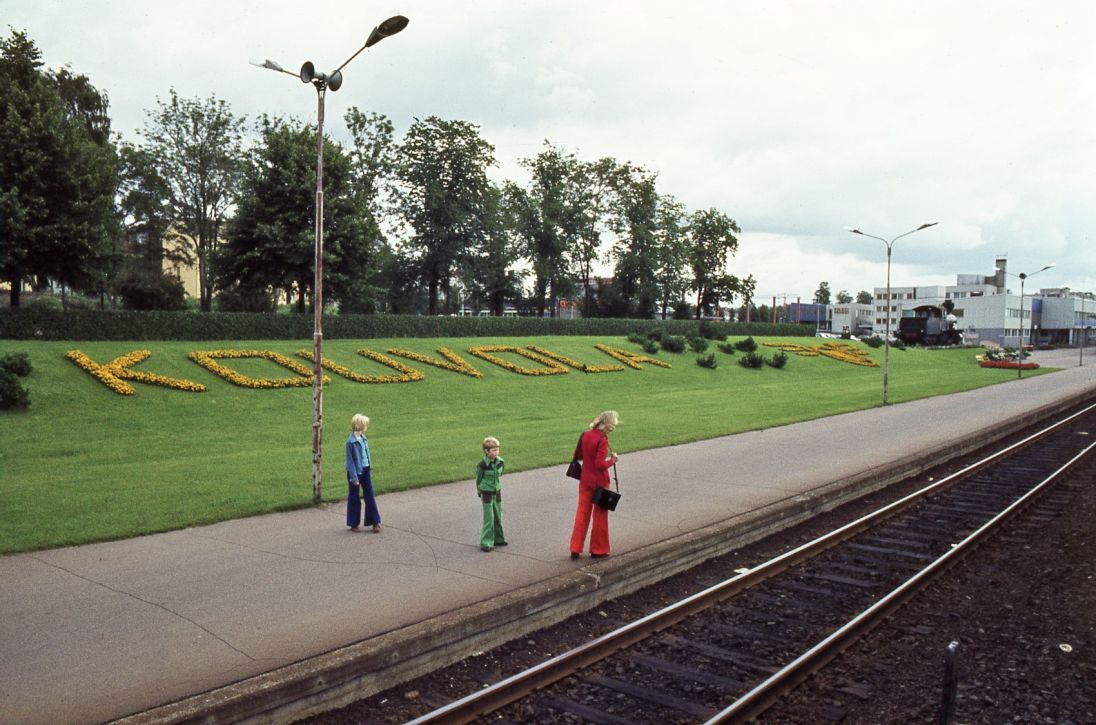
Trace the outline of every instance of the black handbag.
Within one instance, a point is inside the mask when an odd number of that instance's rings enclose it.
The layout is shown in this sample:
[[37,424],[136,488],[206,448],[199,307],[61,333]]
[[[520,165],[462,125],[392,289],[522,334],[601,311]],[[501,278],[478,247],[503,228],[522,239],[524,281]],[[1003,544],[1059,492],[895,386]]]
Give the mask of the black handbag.
[[615,511],[621,497],[615,463],[613,466],[613,477],[617,490],[614,491],[608,488],[599,487],[595,489],[593,500],[594,504],[608,511]]
[[581,452],[580,450],[582,434],[580,434],[579,440],[574,451],[573,458],[566,470],[566,476],[570,477],[577,480],[581,478],[582,467]]

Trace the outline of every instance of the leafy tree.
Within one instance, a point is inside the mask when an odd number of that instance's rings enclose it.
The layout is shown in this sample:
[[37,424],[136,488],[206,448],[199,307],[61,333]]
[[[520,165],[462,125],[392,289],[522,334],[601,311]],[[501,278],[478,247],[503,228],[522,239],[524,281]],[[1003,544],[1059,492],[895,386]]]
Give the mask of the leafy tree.
[[723,298],[733,297],[739,281],[725,272],[730,257],[734,255],[738,247],[737,233],[741,232],[736,222],[714,208],[703,211],[694,212],[690,219],[688,231],[690,241],[689,262],[693,277],[693,287],[697,292],[696,318],[700,318],[701,314],[709,311]]
[[582,164],[580,171],[582,176],[583,204],[579,211],[580,216],[578,237],[568,255],[583,290],[583,316],[592,316],[594,293],[592,282],[592,269],[600,254],[602,228],[607,225],[615,188],[621,167],[613,158],[605,157],[595,162]]
[[490,186],[485,170],[495,164],[493,146],[480,137],[478,126],[462,121],[446,121],[432,115],[424,120],[415,119],[399,148],[400,160],[395,173],[400,184],[396,195],[399,211],[415,232],[408,244],[410,257],[427,286],[429,314],[438,314],[439,291],[449,289],[461,252],[467,247],[480,245],[485,237],[484,220],[485,202]]
[[[257,126],[261,141],[244,166],[236,217],[229,227],[226,243],[217,255],[217,286],[233,291],[238,305],[248,298],[263,306],[258,291],[270,288],[298,290],[297,312],[304,312],[306,295],[314,298],[316,149],[315,130],[308,124],[263,116]],[[324,138],[324,276],[334,298],[355,307],[368,279],[373,243],[378,235],[369,215],[363,214],[352,188],[351,159],[339,144]]]
[[819,304],[830,304],[831,294],[829,283],[825,281],[819,283],[819,287],[816,291],[814,297],[814,303]]
[[468,288],[469,298],[474,307],[486,307],[494,316],[502,316],[507,301],[516,301],[520,297],[523,274],[513,268],[518,259],[520,244],[515,238],[512,221],[505,191],[492,184],[485,199],[484,218],[484,238],[482,247],[467,249],[461,260],[462,276]]
[[167,205],[173,225],[168,235],[189,249],[198,262],[201,311],[210,311],[212,307],[212,257],[219,243],[227,215],[235,199],[240,178],[243,119],[235,116],[225,102],[212,96],[207,99],[181,99],[172,87],[167,103],[157,98],[157,108],[149,112],[145,128],[141,134],[146,140],[145,148],[158,176],[168,185]]
[[863,290],[858,292],[856,298],[856,304],[872,304],[873,300],[873,296],[869,291]]
[[622,299],[627,306],[627,314],[643,318],[652,317],[659,294],[657,279],[658,262],[656,252],[658,241],[656,234],[659,196],[655,186],[656,175],[641,167],[625,164],[614,177],[614,195],[609,226],[618,238],[611,252],[615,262],[615,283]]
[[[690,250],[688,245],[684,206],[670,195],[663,195],[659,200],[656,215],[655,237],[656,277],[660,295],[659,303],[660,315],[664,320],[672,307],[674,313],[673,317],[678,318],[690,280],[688,272]],[[688,314],[687,304],[684,315]]]
[[852,296],[847,290],[839,290],[836,295],[836,304],[847,304],[852,303],[854,298]]
[[108,100],[82,75],[75,75],[67,69],[54,73],[42,71],[41,52],[25,33],[13,30],[10,37],[0,41],[0,144],[0,273],[10,285],[10,304],[19,307],[22,283],[33,278],[41,288],[48,280],[83,290],[94,290],[102,285],[115,219],[112,207],[117,161],[109,139]]

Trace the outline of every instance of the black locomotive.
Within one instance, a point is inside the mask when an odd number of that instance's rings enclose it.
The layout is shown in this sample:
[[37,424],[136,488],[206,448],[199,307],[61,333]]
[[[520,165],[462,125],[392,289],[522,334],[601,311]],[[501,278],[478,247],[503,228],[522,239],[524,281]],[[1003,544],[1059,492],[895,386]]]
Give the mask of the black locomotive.
[[907,344],[917,344],[930,346],[939,345],[956,345],[961,343],[962,337],[957,329],[957,319],[952,313],[955,304],[950,300],[946,300],[940,305],[922,305],[913,309],[914,316],[903,317],[899,320],[898,337]]

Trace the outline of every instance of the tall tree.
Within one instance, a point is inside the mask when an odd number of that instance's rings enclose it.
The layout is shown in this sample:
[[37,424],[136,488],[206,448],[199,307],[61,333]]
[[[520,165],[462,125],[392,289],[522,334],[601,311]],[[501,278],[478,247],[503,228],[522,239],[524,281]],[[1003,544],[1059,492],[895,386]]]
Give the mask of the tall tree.
[[628,314],[642,318],[652,318],[659,295],[656,270],[658,265],[656,253],[657,243],[656,231],[659,196],[655,187],[656,175],[641,167],[625,164],[614,178],[615,184],[610,227],[618,238],[611,252],[615,262],[615,285],[628,308]]
[[853,296],[846,290],[839,290],[836,295],[836,304],[847,304],[853,302]]
[[827,305],[830,304],[831,298],[831,293],[829,283],[826,281],[821,281],[814,295],[814,303]]
[[[297,312],[304,312],[306,296],[314,299],[315,229],[315,129],[307,123],[263,116],[256,125],[261,140],[244,166],[236,217],[229,226],[226,244],[217,255],[217,286],[236,291],[246,298],[260,299],[259,291],[268,288],[297,290]],[[361,307],[358,294],[364,294],[372,259],[372,246],[378,235],[370,217],[362,211],[352,189],[351,158],[338,143],[324,138],[324,274],[334,299],[340,300],[340,306]]]
[[734,297],[739,280],[728,275],[726,270],[729,259],[738,250],[738,239],[735,235],[741,232],[737,223],[731,218],[713,208],[707,210],[694,212],[689,221],[688,232],[690,243],[689,262],[693,277],[693,286],[697,294],[696,319],[718,305],[720,298]]
[[225,102],[212,96],[207,99],[181,99],[172,88],[168,101],[157,100],[157,108],[148,112],[148,119],[141,135],[158,174],[169,186],[169,206],[173,223],[171,235],[193,253],[198,263],[201,311],[210,311],[212,307],[212,257],[221,237],[223,226],[238,189],[241,168],[243,119],[235,116]]
[[10,285],[10,305],[19,306],[23,282],[32,278],[40,286],[50,280],[90,292],[102,286],[109,255],[109,242],[116,222],[112,206],[118,160],[110,143],[106,96],[93,87],[87,77],[65,70],[55,73],[43,71],[40,51],[25,33],[13,30],[10,37],[0,41],[0,271]]
[[569,254],[583,292],[583,316],[591,317],[594,292],[592,282],[593,265],[601,255],[601,237],[603,228],[607,225],[620,166],[613,158],[605,157],[595,162],[584,163],[580,170],[582,176],[581,187],[584,191],[584,202],[580,212],[578,237]]
[[467,249],[460,262],[462,279],[467,289],[469,298],[474,307],[485,306],[494,316],[502,316],[507,302],[516,302],[521,295],[522,273],[515,269],[515,263],[519,260],[520,245],[515,235],[507,193],[492,184],[485,199],[484,216],[484,241],[481,247]]
[[656,215],[655,237],[656,241],[655,251],[656,267],[655,272],[659,295],[660,316],[666,320],[668,312],[673,306],[681,303],[689,286],[690,278],[688,273],[690,250],[688,244],[685,206],[669,195],[659,197]]
[[862,290],[857,293],[856,298],[856,304],[873,304],[873,296],[871,292],[864,290]]
[[567,153],[545,141],[543,150],[535,157],[523,159],[519,163],[532,175],[528,188],[520,195],[514,188],[510,189],[511,204],[517,212],[515,220],[527,256],[531,262],[534,279],[533,299],[539,316],[543,316],[549,300],[568,294],[572,285],[569,275],[568,258],[586,226],[589,203],[588,179],[583,165],[572,153]]
[[399,183],[397,202],[402,215],[414,230],[409,246],[411,255],[427,285],[429,314],[438,314],[439,291],[448,290],[462,250],[469,246],[479,246],[484,238],[484,218],[485,200],[490,187],[486,169],[495,164],[494,147],[480,136],[478,126],[462,121],[448,121],[432,116],[424,120],[415,119],[399,148],[400,158],[396,173]]

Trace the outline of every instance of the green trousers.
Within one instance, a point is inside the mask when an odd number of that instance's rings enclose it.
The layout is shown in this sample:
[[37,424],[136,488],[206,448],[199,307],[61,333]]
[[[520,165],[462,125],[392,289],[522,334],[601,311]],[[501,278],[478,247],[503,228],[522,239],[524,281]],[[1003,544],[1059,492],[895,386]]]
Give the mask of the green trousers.
[[490,548],[506,542],[502,526],[502,505],[497,493],[481,492],[480,495],[483,502],[483,521],[480,546]]

